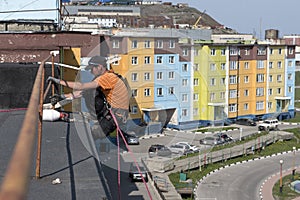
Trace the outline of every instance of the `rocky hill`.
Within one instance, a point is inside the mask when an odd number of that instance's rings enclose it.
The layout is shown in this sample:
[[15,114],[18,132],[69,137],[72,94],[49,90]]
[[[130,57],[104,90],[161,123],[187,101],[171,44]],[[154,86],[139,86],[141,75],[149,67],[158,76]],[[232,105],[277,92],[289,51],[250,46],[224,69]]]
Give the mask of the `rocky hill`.
[[153,16],[164,16],[168,17],[173,18],[173,23],[176,24],[188,24],[192,27],[197,21],[200,16],[202,16],[200,20],[197,24],[198,27],[209,28],[213,29],[214,34],[215,33],[237,33],[236,31],[226,27],[218,22],[210,16],[209,15],[205,13],[205,11],[201,12],[195,8],[183,6],[180,7],[175,5],[165,5],[161,4],[163,5],[141,5],[141,13],[142,17]]

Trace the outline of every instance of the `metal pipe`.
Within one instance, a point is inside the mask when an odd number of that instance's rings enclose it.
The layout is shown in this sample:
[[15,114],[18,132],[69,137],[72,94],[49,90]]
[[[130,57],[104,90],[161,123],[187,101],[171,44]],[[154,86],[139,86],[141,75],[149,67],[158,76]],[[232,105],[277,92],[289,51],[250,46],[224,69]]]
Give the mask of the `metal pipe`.
[[31,168],[31,164],[33,156],[33,149],[35,141],[35,135],[37,122],[38,118],[38,114],[40,95],[40,89],[42,82],[42,77],[44,65],[44,62],[49,59],[51,55],[40,64],[40,65],[37,73],[29,103],[18,139],[15,147],[10,161],[4,178],[1,186],[0,195],[0,200],[15,200],[26,199]]

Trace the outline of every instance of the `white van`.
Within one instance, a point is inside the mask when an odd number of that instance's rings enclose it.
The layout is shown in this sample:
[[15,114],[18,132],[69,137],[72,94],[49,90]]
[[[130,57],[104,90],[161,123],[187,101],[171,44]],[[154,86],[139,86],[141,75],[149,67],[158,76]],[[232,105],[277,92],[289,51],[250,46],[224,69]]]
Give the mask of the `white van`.
[[189,147],[187,145],[183,144],[174,144],[170,146],[169,149],[170,149],[172,153],[183,155],[187,154],[189,151]]

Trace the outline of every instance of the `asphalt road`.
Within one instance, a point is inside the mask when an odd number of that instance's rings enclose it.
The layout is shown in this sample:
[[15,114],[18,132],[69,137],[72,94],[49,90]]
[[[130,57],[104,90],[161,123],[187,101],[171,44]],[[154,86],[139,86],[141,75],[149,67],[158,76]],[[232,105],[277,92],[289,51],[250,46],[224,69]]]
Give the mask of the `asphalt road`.
[[[263,182],[269,177],[274,174],[279,173],[280,169],[280,165],[279,162],[281,158],[284,161],[283,166],[283,170],[292,169],[294,157],[293,158],[293,153],[289,153],[280,155],[239,164],[222,169],[212,174],[205,178],[197,188],[196,192],[198,199],[222,199],[241,200],[239,199],[248,200],[260,200],[259,189]],[[297,152],[296,155],[295,165],[297,166],[300,165],[299,152]]]

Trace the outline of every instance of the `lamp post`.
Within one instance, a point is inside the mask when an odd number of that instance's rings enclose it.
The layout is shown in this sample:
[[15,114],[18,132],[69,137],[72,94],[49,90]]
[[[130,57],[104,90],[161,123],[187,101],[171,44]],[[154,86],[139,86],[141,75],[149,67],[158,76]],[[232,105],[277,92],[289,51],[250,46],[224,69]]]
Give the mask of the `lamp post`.
[[282,183],[282,170],[283,160],[280,160],[280,193],[282,193],[282,188],[283,190],[282,186],[283,188]]
[[296,148],[294,145],[293,150],[293,160],[292,173],[292,180],[294,180],[295,170],[295,158]]

